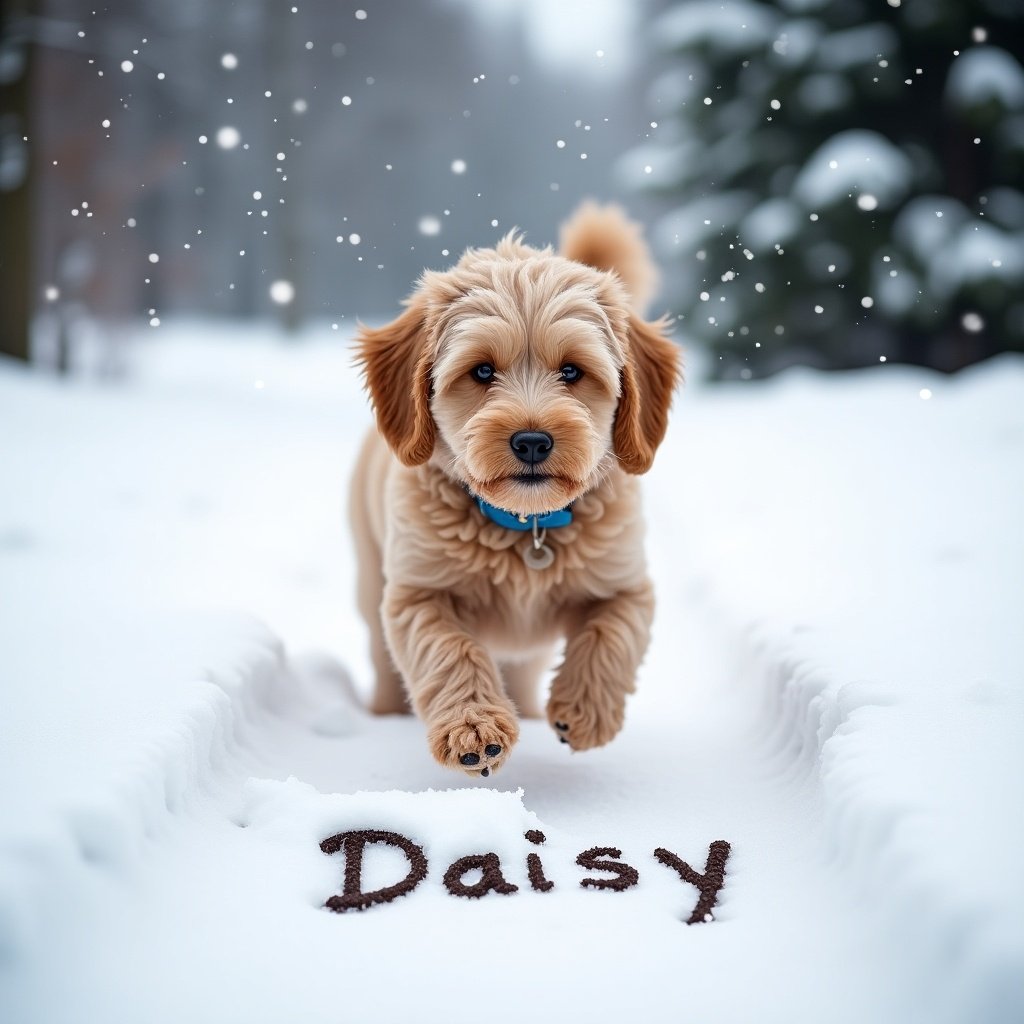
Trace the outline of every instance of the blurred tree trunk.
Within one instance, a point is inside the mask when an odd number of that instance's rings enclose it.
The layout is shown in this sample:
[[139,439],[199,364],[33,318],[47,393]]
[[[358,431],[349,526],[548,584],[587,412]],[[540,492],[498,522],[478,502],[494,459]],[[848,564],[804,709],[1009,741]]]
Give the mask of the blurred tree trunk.
[[28,362],[30,351],[30,322],[32,309],[31,174],[30,151],[33,147],[29,113],[31,71],[34,45],[30,37],[31,18],[35,13],[35,0],[7,0],[0,16],[0,311],[0,352]]

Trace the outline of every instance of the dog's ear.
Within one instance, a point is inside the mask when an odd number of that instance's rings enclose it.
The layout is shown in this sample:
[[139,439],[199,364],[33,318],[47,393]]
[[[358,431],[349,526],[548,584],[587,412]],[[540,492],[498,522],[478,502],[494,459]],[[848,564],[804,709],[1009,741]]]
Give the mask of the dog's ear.
[[413,299],[404,313],[388,325],[373,329],[361,326],[356,339],[357,352],[356,360],[362,367],[366,387],[371,397],[379,430],[398,459],[408,467],[425,463],[433,453],[436,427],[429,408],[431,363],[424,322],[424,304]]
[[681,375],[679,347],[665,337],[666,321],[647,323],[631,313],[627,329],[626,358],[621,373],[621,392],[613,430],[613,448],[621,466],[630,474],[643,474],[650,469],[655,453],[665,434],[672,397]]

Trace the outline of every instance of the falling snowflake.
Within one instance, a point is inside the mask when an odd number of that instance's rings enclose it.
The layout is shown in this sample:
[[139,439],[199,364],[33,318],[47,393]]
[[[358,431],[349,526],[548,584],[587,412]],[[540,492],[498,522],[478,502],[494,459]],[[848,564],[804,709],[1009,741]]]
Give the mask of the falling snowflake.
[[293,284],[289,281],[283,279],[274,281],[269,288],[269,294],[272,301],[277,304],[282,305],[286,305],[293,301],[295,294],[295,289]]
[[219,128],[216,134],[216,139],[217,145],[226,150],[236,148],[242,139],[240,133],[236,128],[229,126]]

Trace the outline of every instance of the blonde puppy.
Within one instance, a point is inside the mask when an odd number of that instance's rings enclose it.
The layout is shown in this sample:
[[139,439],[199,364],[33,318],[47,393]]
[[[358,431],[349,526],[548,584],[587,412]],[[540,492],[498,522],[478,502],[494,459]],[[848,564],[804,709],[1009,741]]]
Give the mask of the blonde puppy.
[[370,627],[377,688],[370,707],[379,714],[414,710],[426,725],[431,754],[443,765],[486,776],[503,764],[518,739],[518,716],[539,716],[538,681],[563,637],[567,644],[547,701],[546,716],[557,736],[577,751],[601,746],[618,734],[649,637],[654,598],[645,567],[638,475],[647,471],[666,429],[669,405],[680,374],[678,348],[664,337],[664,324],[644,322],[636,311],[653,289],[655,270],[638,229],[615,208],[586,204],[562,228],[559,253],[527,247],[513,232],[491,249],[469,249],[451,271],[424,273],[399,319],[379,329],[361,328],[356,346],[379,429],[366,438],[352,482],[351,517],[357,552],[359,606]]

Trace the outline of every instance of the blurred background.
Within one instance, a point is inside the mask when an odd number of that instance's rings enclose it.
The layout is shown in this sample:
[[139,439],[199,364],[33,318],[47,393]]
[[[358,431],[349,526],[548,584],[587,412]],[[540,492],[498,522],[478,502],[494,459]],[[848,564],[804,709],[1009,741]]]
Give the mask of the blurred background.
[[310,0],[3,0],[0,82],[0,352],[68,373],[91,371],[117,376],[131,347],[183,318],[230,324],[272,320],[295,339],[392,317],[423,267],[444,268],[468,245],[488,245],[515,226],[535,245],[556,241],[558,223],[584,196],[617,201],[646,224],[665,274],[653,312],[671,311],[681,340],[706,347],[709,377],[755,379],[796,363],[835,369],[903,361],[953,371],[1004,350],[1024,351],[1024,5],[1018,0]]

